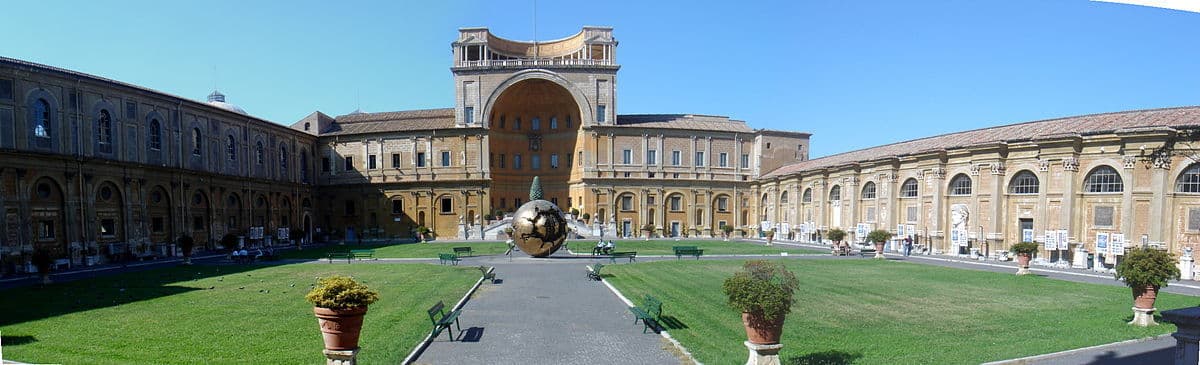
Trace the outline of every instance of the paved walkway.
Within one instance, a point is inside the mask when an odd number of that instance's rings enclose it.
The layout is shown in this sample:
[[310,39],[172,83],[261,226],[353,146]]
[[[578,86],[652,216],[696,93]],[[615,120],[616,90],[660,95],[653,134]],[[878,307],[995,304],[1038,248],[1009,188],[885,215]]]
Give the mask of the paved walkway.
[[457,364],[464,363],[519,364],[675,364],[682,363],[673,353],[672,345],[654,332],[642,333],[643,325],[634,323],[634,318],[621,301],[601,283],[586,279],[585,266],[597,261],[592,259],[571,258],[561,253],[550,259],[515,257],[511,262],[505,257],[466,258],[462,265],[487,265],[496,267],[497,278],[503,281],[493,284],[485,282],[463,308],[460,318],[464,333],[455,330],[452,343],[443,332],[417,359],[415,364]]

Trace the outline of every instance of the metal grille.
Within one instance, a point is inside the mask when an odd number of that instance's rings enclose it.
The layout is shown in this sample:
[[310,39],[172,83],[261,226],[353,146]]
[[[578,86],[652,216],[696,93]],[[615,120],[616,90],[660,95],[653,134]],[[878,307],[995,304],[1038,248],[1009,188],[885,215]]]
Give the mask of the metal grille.
[[918,188],[916,179],[910,178],[904,182],[901,188],[901,197],[916,197],[918,194]]
[[1184,172],[1178,178],[1176,186],[1176,191],[1186,193],[1200,193],[1200,164],[1194,164],[1185,169]]
[[835,187],[831,188],[830,195],[830,200],[833,201],[840,201],[841,199],[841,187],[839,186],[833,186]]
[[875,183],[871,182],[867,182],[864,186],[862,193],[862,199],[876,199],[876,187]]
[[1100,166],[1092,171],[1085,180],[1085,191],[1091,193],[1102,193],[1123,192],[1123,183],[1121,178],[1117,171],[1111,167],[1107,166]]
[[1039,191],[1039,182],[1037,177],[1031,172],[1027,170],[1023,170],[1016,175],[1012,180],[1010,184],[1009,191],[1012,194],[1037,194]]
[[970,195],[972,192],[972,183],[971,178],[964,174],[959,174],[952,179],[951,184],[951,195]]

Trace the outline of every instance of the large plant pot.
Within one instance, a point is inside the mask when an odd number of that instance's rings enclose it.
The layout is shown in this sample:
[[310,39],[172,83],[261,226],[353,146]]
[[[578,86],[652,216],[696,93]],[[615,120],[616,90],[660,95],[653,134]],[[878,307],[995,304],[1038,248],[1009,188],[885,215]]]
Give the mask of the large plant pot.
[[755,344],[778,344],[780,340],[781,335],[785,318],[784,316],[778,316],[772,321],[768,321],[762,318],[759,314],[744,312],[742,314],[744,327],[747,335],[748,341]]
[[1144,309],[1153,309],[1159,287],[1151,285],[1140,288],[1131,288],[1134,299],[1134,307]]
[[367,310],[366,306],[348,309],[334,309],[318,307],[313,308],[314,313],[318,319],[318,323],[322,333],[325,348],[331,350],[349,350],[358,348],[358,342],[362,326],[363,318]]
[[1017,260],[1019,268],[1016,274],[1019,275],[1025,275],[1031,272],[1028,270],[1031,259],[1031,254],[1027,253],[1017,253]]
[[884,257],[883,252],[885,243],[881,242],[875,242],[874,244],[875,250],[875,254],[874,258],[881,259],[885,258]]

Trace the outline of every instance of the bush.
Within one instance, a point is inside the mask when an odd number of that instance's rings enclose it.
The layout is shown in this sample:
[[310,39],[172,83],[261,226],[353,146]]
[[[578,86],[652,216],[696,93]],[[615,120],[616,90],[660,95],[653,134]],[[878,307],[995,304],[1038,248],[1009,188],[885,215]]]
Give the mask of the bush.
[[1172,254],[1152,248],[1132,248],[1127,250],[1123,259],[1116,267],[1116,278],[1124,281],[1131,288],[1143,288],[1147,286],[1167,287],[1169,280],[1180,278],[1180,271]]
[[827,238],[835,242],[840,242],[846,238],[846,232],[840,229],[835,229],[830,230],[827,234]]
[[585,221],[590,221],[590,219],[591,217],[589,213],[583,213],[582,215],[582,219]]
[[1037,243],[1033,242],[1022,242],[1013,245],[1009,250],[1017,254],[1032,254],[1038,251],[1039,247]]
[[53,263],[53,259],[49,251],[42,249],[38,249],[32,254],[31,261],[32,265],[37,268],[38,272],[44,275],[48,274]]
[[655,228],[656,227],[652,224],[647,223],[642,226],[642,230],[645,231],[653,231]]
[[891,238],[892,234],[885,230],[875,230],[868,233],[867,238],[868,241],[874,243],[881,243],[885,242]]
[[734,229],[732,226],[728,225],[724,225],[720,227],[721,231],[728,235],[728,234],[732,233]]
[[219,242],[227,249],[232,250],[237,249],[238,237],[232,233],[228,233],[223,236]]
[[318,307],[333,309],[347,309],[367,306],[375,302],[379,299],[377,292],[369,289],[366,285],[359,283],[350,277],[336,275],[319,279],[316,285],[306,296],[306,300]]
[[728,298],[728,303],[732,308],[749,313],[759,313],[766,321],[771,321],[790,312],[790,306],[795,303],[794,294],[799,285],[798,280],[793,273],[787,270],[783,265],[762,260],[754,260],[745,262],[743,269],[724,281],[723,290]]
[[193,238],[189,235],[184,234],[180,236],[177,240],[178,245],[179,245],[182,252],[185,257],[190,257],[194,246],[194,242]]
[[570,210],[570,214],[573,216],[578,217],[580,213],[578,209],[576,208],[571,208]]

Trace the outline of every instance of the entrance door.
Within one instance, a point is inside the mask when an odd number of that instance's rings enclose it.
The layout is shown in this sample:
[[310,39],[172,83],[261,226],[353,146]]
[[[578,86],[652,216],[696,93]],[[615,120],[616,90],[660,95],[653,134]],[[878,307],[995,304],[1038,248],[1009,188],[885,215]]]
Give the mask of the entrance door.
[[1023,241],[1031,242],[1034,240],[1033,231],[1033,218],[1019,218],[1020,234],[1020,240]]
[[679,230],[680,226],[679,222],[671,222],[670,227],[671,233],[671,237],[678,237],[679,235]]
[[632,222],[627,220],[622,222],[622,234],[625,238],[629,238],[632,231]]

